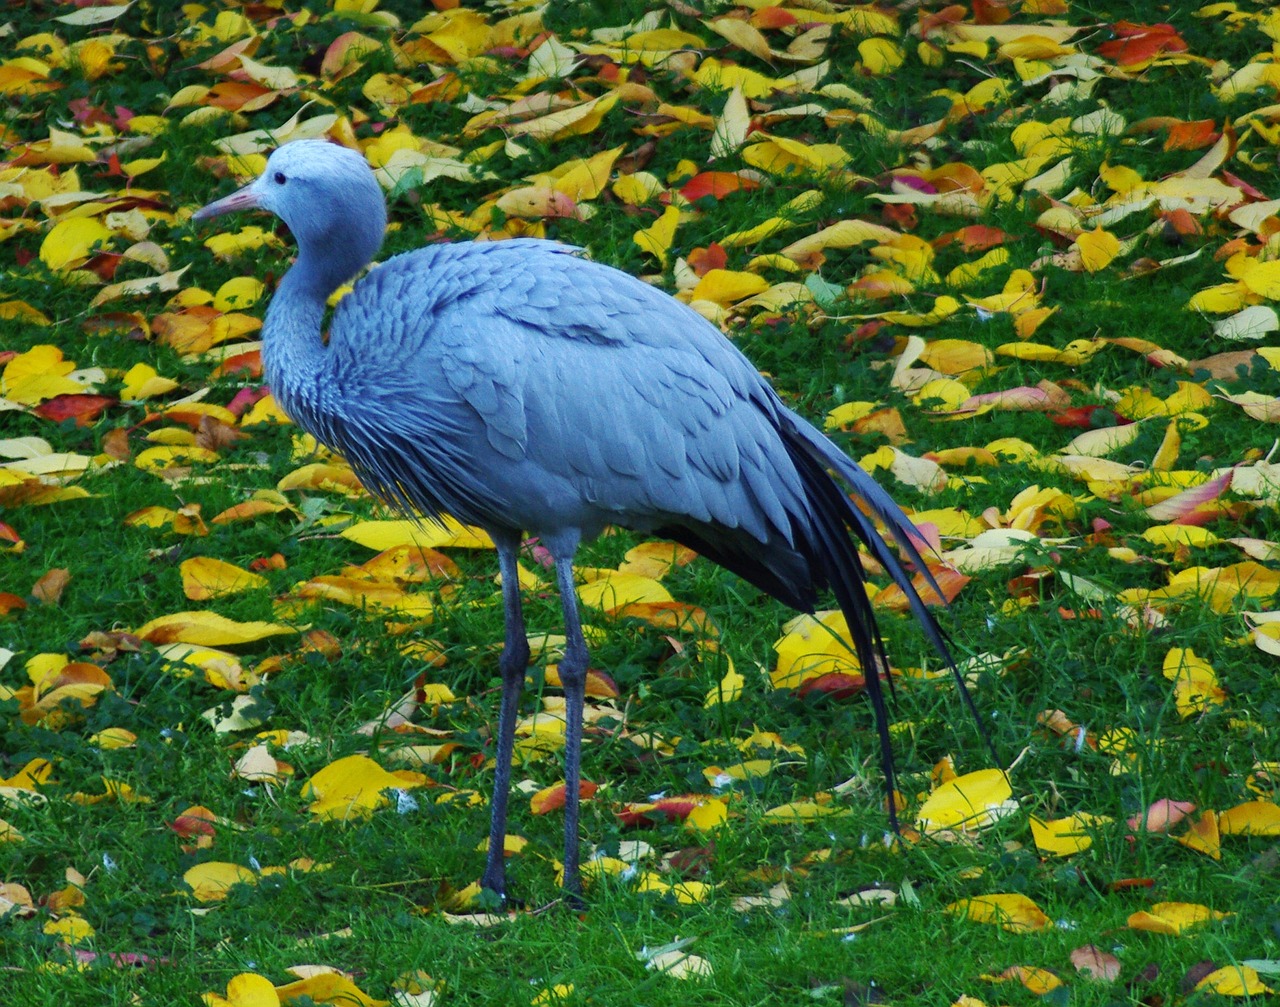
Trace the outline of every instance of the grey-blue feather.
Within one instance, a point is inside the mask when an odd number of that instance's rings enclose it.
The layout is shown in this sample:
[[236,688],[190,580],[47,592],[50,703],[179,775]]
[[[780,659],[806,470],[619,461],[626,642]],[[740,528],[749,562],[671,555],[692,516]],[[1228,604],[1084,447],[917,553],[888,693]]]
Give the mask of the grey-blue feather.
[[565,247],[537,240],[433,246],[393,258],[372,270],[338,306],[329,334],[330,380],[347,383],[359,372],[360,386],[347,391],[334,445],[383,488],[399,487],[408,495],[435,487],[418,506],[444,508],[464,520],[551,535],[570,525],[589,537],[613,521],[643,529],[717,523],[763,542],[792,542],[794,520],[807,518],[803,488],[775,429],[783,407],[746,358],[693,310],[627,274],[574,256]]
[[370,261],[384,237],[385,203],[372,173],[360,153],[318,141],[298,141],[276,150],[259,180],[197,212],[199,219],[254,206],[279,214],[299,241],[299,258],[282,280],[267,311],[263,339],[263,370],[281,405],[299,425],[345,455],[370,490],[412,515],[452,515],[493,535],[504,577],[503,699],[497,735],[495,784],[484,885],[505,892],[504,840],[517,702],[529,658],[515,558],[522,532],[539,535],[553,553],[565,620],[566,648],[559,670],[566,697],[565,886],[578,893],[578,790],[583,704],[588,654],[574,595],[572,561],[578,544],[612,522],[678,539],[796,608],[811,609],[820,589],[830,588],[846,617],[875,714],[887,789],[893,794],[893,760],[881,677],[884,649],[854,537],[865,545],[905,593],[928,639],[948,664],[976,717],[941,630],[914,588],[907,567],[883,539],[871,515],[879,519],[912,565],[928,576],[909,520],[876,482],[813,427],[788,409],[736,348],[691,309],[624,273],[580,258],[563,245],[527,240],[435,246],[392,258],[358,281],[334,313],[327,342],[321,336],[326,296]]

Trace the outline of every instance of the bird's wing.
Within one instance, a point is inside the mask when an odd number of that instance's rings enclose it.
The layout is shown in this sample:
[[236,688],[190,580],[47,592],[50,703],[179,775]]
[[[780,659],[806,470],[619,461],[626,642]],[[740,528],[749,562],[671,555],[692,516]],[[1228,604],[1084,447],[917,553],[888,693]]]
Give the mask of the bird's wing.
[[[363,395],[361,424],[381,427],[384,440],[427,446],[448,440],[449,456],[431,467],[450,467],[449,478],[468,480],[467,495],[508,513],[506,523],[543,531],[529,519],[598,525],[610,521],[655,527],[677,518],[741,528],[761,541],[791,534],[792,517],[804,506],[801,486],[777,433],[778,399],[747,360],[705,320],[677,301],[622,272],[567,254],[552,242],[512,242],[437,246],[393,259],[373,271],[340,306],[331,333],[331,351],[361,358],[348,368],[379,377]],[[381,329],[376,338],[353,339],[354,333]]]

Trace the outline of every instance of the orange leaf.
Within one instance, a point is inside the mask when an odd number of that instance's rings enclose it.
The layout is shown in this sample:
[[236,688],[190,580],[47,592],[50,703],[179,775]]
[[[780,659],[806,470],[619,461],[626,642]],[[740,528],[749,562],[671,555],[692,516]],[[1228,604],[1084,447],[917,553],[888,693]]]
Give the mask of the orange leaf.
[[683,197],[692,202],[709,196],[717,201],[731,193],[740,190],[750,190],[759,188],[760,183],[757,179],[746,177],[737,172],[719,171],[706,171],[696,175],[683,185],[679,191]]
[[1195,150],[1210,146],[1217,141],[1220,134],[1215,130],[1214,120],[1198,120],[1187,122],[1179,122],[1171,127],[1164,145],[1164,150]]
[[[550,787],[542,789],[533,795],[530,802],[532,814],[541,815],[563,808],[566,802],[566,786],[563,781]],[[596,784],[586,780],[581,780],[579,786],[579,795],[581,800],[588,800],[594,795],[598,788]]]

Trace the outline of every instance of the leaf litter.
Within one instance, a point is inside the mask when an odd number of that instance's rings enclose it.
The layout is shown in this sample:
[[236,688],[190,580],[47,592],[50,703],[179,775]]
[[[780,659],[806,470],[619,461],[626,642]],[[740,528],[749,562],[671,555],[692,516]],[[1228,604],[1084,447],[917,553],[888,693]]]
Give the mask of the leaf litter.
[[[956,772],[946,757],[894,799],[911,812],[903,842],[1033,850],[1043,873],[1076,856],[1124,886],[1115,850],[1147,843],[1144,863],[1189,856],[1216,861],[1280,833],[1275,728],[1276,477],[1277,363],[1274,171],[1277,16],[1265,4],[1217,3],[1155,25],[1097,16],[1063,0],[922,7],[911,15],[824,3],[742,4],[707,14],[684,4],[578,30],[533,5],[471,10],[444,1],[410,19],[373,0],[336,2],[322,12],[220,4],[167,28],[128,5],[75,7],[45,24],[15,16],[0,85],[17,110],[0,144],[1,241],[14,280],[0,302],[0,496],[7,650],[0,651],[0,692],[24,757],[3,762],[1,844],[19,857],[54,801],[164,815],[142,769],[133,782],[83,769],[30,731],[126,754],[140,742],[113,697],[146,707],[135,664],[185,690],[180,720],[209,722],[235,779],[326,823],[406,813],[420,800],[456,817],[479,800],[469,774],[492,766],[482,737],[456,726],[489,698],[450,690],[459,659],[440,611],[496,602],[483,533],[393,520],[375,509],[344,462],[296,438],[260,380],[261,276],[282,272],[288,243],[252,222],[235,234],[194,238],[182,225],[218,179],[254,175],[275,143],[318,135],[362,149],[394,198],[400,239],[561,237],[595,246],[593,227],[616,236],[620,264],[658,280],[715,324],[760,349],[774,332],[829,333],[859,358],[858,399],[827,387],[818,401],[858,459],[912,507],[944,600],[1002,621],[1004,647],[968,640],[976,683],[1015,682],[1049,660],[1053,635],[1085,623],[1141,660],[1144,724],[1080,691],[1054,697],[1067,708],[1018,717],[1004,744],[1088,757],[1134,792],[1188,730],[1211,739],[1219,781],[1107,802],[1053,777],[1053,762]],[[650,713],[643,681],[594,669],[587,749],[620,742],[647,760],[685,760],[706,791],[644,796],[626,775],[590,784],[592,807],[673,847],[756,825],[803,831],[847,817],[875,783],[805,790],[808,754],[782,711],[854,702],[870,672],[922,690],[934,668],[859,668],[837,612],[791,619],[769,655],[737,647],[727,615],[690,590],[688,553],[645,542],[611,565],[582,568],[579,592],[595,644],[630,633],[648,641],[645,677],[695,677],[688,705],[731,727],[718,746]],[[377,627],[413,672],[413,690],[377,718],[350,718],[347,746],[326,755],[273,704],[274,685],[365,645],[327,629],[355,617]],[[678,848],[629,859],[598,852],[587,872],[683,907],[763,883],[773,895],[743,913],[789,900],[769,868],[691,876]],[[216,860],[218,839],[253,824],[254,808],[228,806],[172,818],[202,857],[171,882],[205,908],[267,875],[311,871],[305,856],[277,869]],[[555,695],[544,695],[518,742],[533,814],[555,814],[564,792],[555,767],[564,727]],[[118,618],[79,559],[109,553],[94,539],[119,540],[174,571]],[[72,901],[24,896],[18,865],[6,899],[69,948],[97,937],[92,881],[77,873]],[[336,971],[279,984],[248,972],[206,1003],[376,1001]],[[1027,894],[979,890],[962,869],[949,914],[1027,934],[1055,929]],[[1124,977],[1128,963],[1088,943],[1052,963],[969,977],[1050,992],[1072,968],[1098,982]],[[1128,916],[1128,927],[1186,938],[1235,914],[1164,892]],[[705,982],[723,966],[675,945],[637,957],[666,977]],[[1191,984],[1224,996],[1265,995],[1267,971],[1229,963]],[[854,857],[800,844],[791,877]],[[534,641],[536,677],[554,690],[558,639]],[[300,563],[299,548],[335,540],[378,553],[352,563],[349,549]],[[925,718],[896,726],[932,752],[952,746]],[[527,593],[547,592],[534,541],[520,572]],[[914,119],[880,99],[886,84],[921,96]],[[1168,323],[1141,327],[1119,302],[1147,299]],[[165,78],[164,93],[125,87],[131,63]],[[462,878],[440,909],[478,909]],[[900,591],[872,587],[878,610],[903,612]],[[549,984],[534,1002],[573,999],[573,984]],[[111,516],[109,528],[75,530],[84,512]],[[393,998],[433,996],[434,985],[408,983]],[[1161,108],[1162,86],[1197,96]],[[538,871],[523,839],[507,849]]]

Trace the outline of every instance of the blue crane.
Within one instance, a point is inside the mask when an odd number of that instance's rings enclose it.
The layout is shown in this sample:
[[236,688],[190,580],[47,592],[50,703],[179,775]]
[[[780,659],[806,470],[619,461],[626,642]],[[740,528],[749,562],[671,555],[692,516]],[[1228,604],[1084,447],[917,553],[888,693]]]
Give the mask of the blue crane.
[[278,147],[255,182],[196,211],[198,221],[253,207],[271,212],[288,224],[299,255],[278,285],[264,317],[262,356],[265,378],[282,409],[302,428],[345,457],[368,490],[408,515],[430,519],[446,514],[487,531],[496,545],[502,581],[505,639],[499,664],[502,686],[488,850],[482,885],[506,898],[504,844],[517,708],[529,661],[516,558],[524,534],[536,535],[553,557],[567,640],[559,671],[566,699],[564,888],[580,895],[579,793],[584,691],[589,659],[574,589],[573,560],[578,546],[614,524],[683,543],[795,609],[812,612],[820,590],[830,589],[847,620],[873,709],[887,788],[893,795],[894,772],[881,670],[888,666],[855,539],[861,542],[904,592],[924,634],[953,672],[972,713],[976,713],[935,619],[913,586],[908,570],[876,528],[878,518],[907,560],[931,582],[912,524],[886,491],[820,432],[787,407],[741,352],[694,310],[625,272],[585,259],[565,245],[530,239],[433,245],[395,256],[372,269],[334,309],[326,341],[322,329],[328,296],[368,265],[384,240],[387,206],[374,174],[361,153],[323,140],[301,140]]

